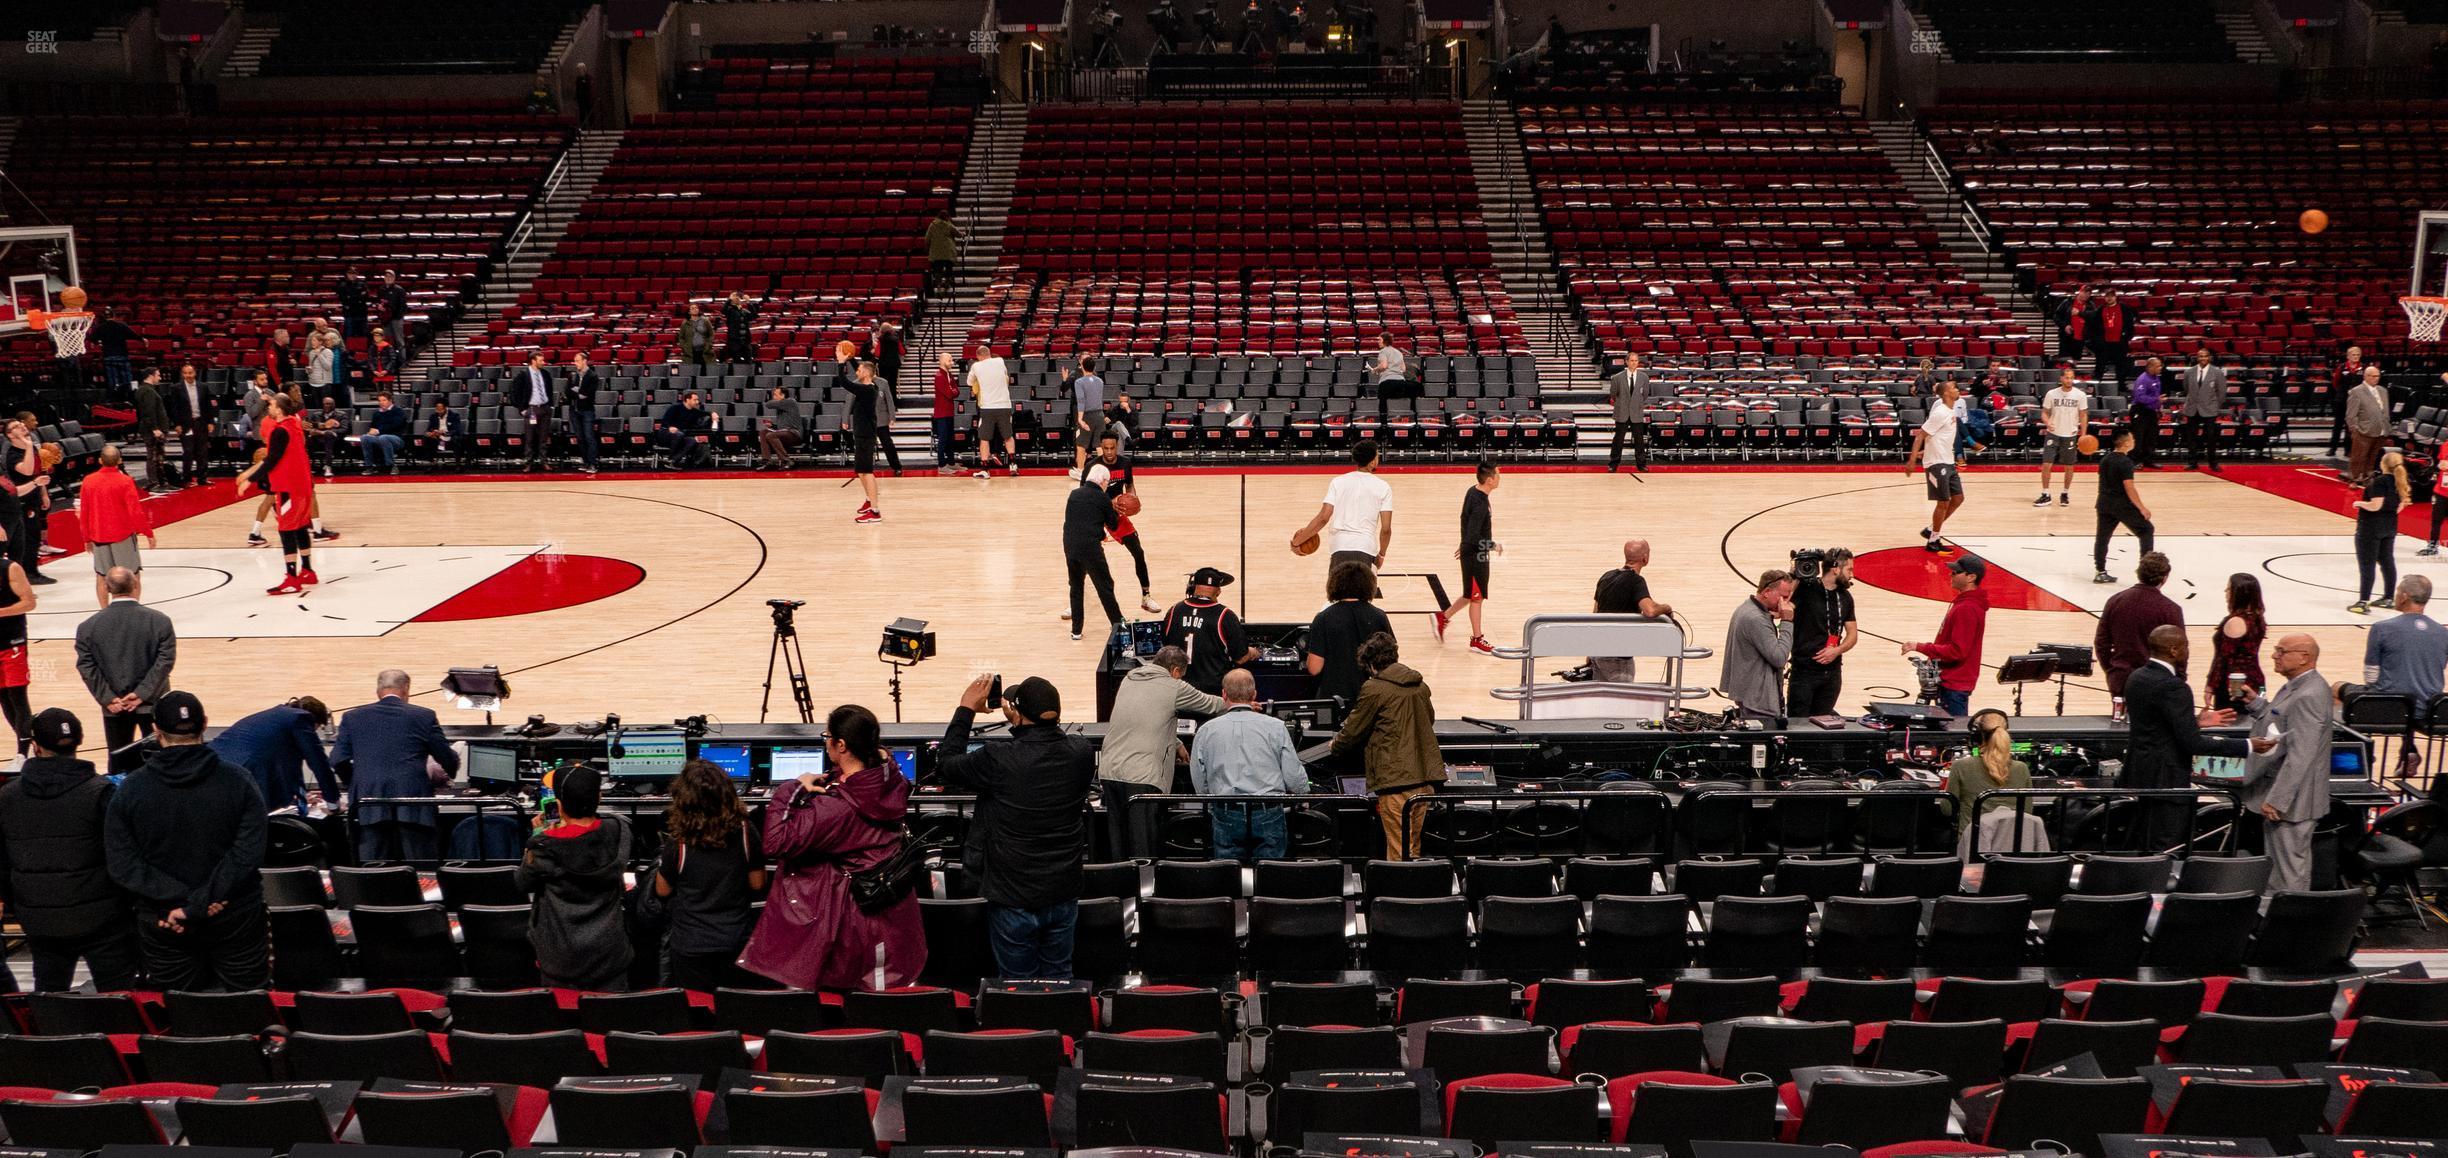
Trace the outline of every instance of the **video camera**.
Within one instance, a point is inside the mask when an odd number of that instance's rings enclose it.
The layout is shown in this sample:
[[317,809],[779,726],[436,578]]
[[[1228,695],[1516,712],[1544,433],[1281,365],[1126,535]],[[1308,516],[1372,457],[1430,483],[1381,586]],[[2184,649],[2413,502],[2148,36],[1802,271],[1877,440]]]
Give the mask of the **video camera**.
[[1831,550],[1821,548],[1801,548],[1789,552],[1792,563],[1790,573],[1794,579],[1803,582],[1817,581],[1825,574]]

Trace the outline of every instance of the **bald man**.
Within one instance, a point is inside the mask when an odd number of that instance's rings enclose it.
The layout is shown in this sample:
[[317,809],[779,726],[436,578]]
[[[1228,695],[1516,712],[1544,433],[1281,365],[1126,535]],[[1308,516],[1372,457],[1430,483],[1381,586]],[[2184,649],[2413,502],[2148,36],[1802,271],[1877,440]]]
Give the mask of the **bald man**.
[[[2205,755],[2242,757],[2249,753],[2242,739],[2216,739],[2202,735],[2201,728],[2232,725],[2236,713],[2226,710],[2197,711],[2189,681],[2183,673],[2189,658],[2189,643],[2183,627],[2161,624],[2146,636],[2149,659],[2126,678],[2124,692],[2129,716],[2130,740],[2118,786],[2134,790],[2190,788],[2192,757]],[[2192,834],[2192,802],[2173,798],[2144,801],[2138,833],[2141,852],[2148,854],[2171,851],[2188,843]]]
[[2333,703],[2329,683],[2317,669],[2319,645],[2310,635],[2297,633],[2280,637],[2272,651],[2272,666],[2287,682],[2271,696],[2261,697],[2245,689],[2243,700],[2252,731],[2242,803],[2262,817],[2265,850],[2272,862],[2271,891],[2309,891],[2312,887],[2312,829],[2328,813]]
[[[1594,595],[1594,611],[1603,614],[1633,614],[1664,618],[1672,613],[1672,607],[1653,599],[1643,573],[1650,561],[1651,547],[1646,540],[1632,539],[1623,544],[1623,567],[1605,573],[1597,583]],[[1590,662],[1595,678],[1601,681],[1630,681],[1633,677],[1633,660],[1619,657],[1591,657]]]

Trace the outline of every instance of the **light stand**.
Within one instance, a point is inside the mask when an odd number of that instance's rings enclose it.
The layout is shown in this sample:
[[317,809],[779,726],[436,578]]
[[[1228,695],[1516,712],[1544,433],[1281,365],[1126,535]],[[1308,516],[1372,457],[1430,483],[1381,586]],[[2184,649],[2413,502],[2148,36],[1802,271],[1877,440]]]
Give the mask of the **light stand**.
[[888,690],[893,709],[893,721],[897,724],[903,722],[902,708],[903,698],[902,673],[905,668],[914,665],[914,661],[906,662],[887,656],[880,655],[879,659],[887,664],[891,670],[888,680]]
[[795,626],[794,612],[804,601],[772,599],[767,601],[772,610],[774,632],[760,706],[759,723],[767,722],[776,665],[784,669],[802,724],[815,723],[813,699]]

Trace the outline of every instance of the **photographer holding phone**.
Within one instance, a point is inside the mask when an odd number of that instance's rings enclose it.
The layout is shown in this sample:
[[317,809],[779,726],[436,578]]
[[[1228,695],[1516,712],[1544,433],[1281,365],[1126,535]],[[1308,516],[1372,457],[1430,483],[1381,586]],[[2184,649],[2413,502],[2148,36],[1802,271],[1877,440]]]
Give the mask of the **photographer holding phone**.
[[942,740],[936,773],[948,787],[980,796],[963,851],[963,863],[988,903],[988,933],[999,976],[1006,979],[1067,979],[1071,976],[1079,894],[1088,837],[1086,799],[1097,770],[1093,748],[1060,727],[1060,693],[1043,677],[1029,677],[1012,686],[1000,705],[1011,728],[1010,738],[970,749],[970,733],[976,714],[987,709],[998,677],[981,675],[969,684]]
[[768,901],[738,962],[743,969],[799,989],[888,988],[912,984],[925,963],[928,951],[914,892],[872,913],[858,907],[846,879],[884,864],[899,847],[911,786],[881,749],[878,717],[860,705],[841,705],[828,714],[823,738],[827,772],[805,774],[774,786],[765,811],[762,845],[777,865]]

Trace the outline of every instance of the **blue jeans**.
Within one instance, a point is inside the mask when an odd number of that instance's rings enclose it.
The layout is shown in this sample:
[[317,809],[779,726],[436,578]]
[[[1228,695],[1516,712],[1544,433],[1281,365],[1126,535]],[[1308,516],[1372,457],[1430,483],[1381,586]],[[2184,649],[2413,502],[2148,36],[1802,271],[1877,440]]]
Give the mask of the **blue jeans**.
[[361,437],[361,458],[368,469],[392,467],[404,441],[396,435],[382,434],[368,434]]
[[1938,702],[1940,707],[1952,717],[1965,718],[1968,714],[1970,691],[1960,691],[1948,689],[1941,689]]
[[591,410],[571,410],[569,414],[571,432],[578,445],[584,464],[590,468],[596,467],[599,449],[598,422],[597,412]]
[[113,397],[119,397],[132,390],[133,380],[130,357],[124,355],[104,356],[102,363],[107,384],[113,393]]
[[955,465],[953,447],[954,417],[937,417],[931,419],[933,450],[939,466]]
[[1287,818],[1283,807],[1210,803],[1208,810],[1211,826],[1213,855],[1220,859],[1236,859],[1245,862],[1284,858],[1287,850]]
[[1001,979],[1035,979],[1066,980],[1071,979],[1078,904],[1074,898],[1037,909],[1025,909],[989,904],[987,916],[989,939],[998,974]]

